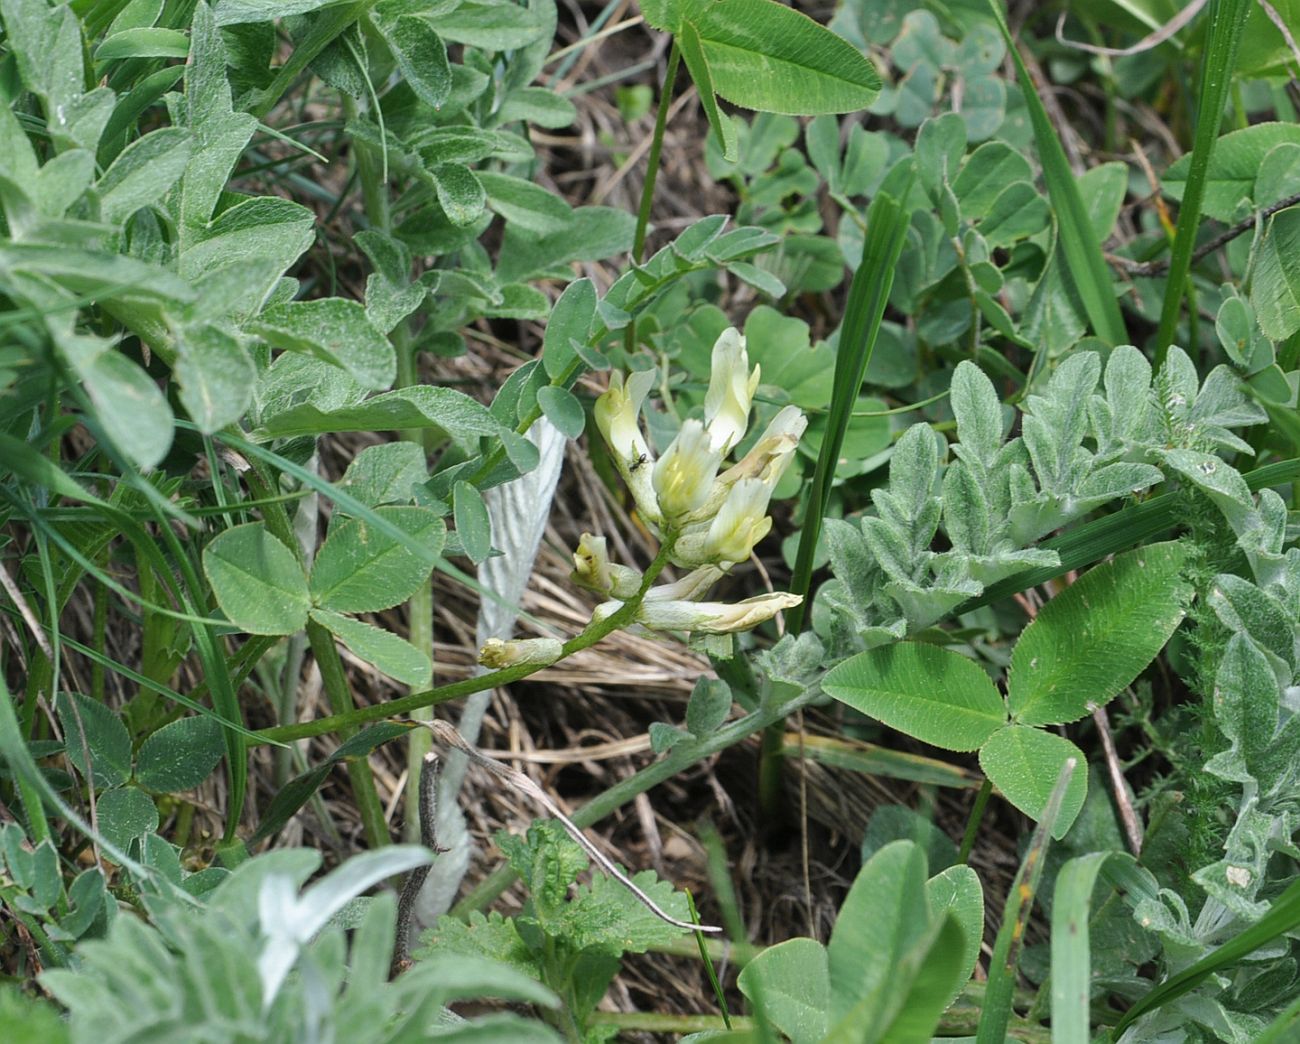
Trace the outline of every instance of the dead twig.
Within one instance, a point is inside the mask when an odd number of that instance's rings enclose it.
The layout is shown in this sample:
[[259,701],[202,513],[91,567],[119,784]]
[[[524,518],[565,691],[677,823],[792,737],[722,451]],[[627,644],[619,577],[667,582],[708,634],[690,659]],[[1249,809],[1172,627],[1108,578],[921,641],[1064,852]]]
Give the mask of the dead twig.
[[[1261,221],[1282,210],[1300,203],[1300,193],[1295,193],[1263,208],[1229,228],[1195,250],[1192,255],[1192,264],[1196,263],[1254,227]],[[1148,262],[1137,262],[1111,254],[1107,256],[1109,261],[1130,275],[1145,276],[1159,275],[1168,269],[1169,259],[1163,258]]]

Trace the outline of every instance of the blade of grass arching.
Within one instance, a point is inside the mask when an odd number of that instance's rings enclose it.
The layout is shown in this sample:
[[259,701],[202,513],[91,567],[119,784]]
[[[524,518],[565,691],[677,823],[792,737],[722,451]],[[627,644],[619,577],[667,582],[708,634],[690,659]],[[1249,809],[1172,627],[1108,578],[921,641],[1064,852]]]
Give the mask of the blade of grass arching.
[[[694,935],[700,957],[703,963],[726,1029],[732,1030],[732,1023],[725,995],[721,985],[713,962],[707,948],[705,935],[697,930]],[[701,924],[692,892],[687,888],[685,891],[691,920],[697,926]]]
[[[787,627],[797,634],[808,617],[807,599],[810,593],[814,560],[841,450],[874,347],[910,221],[910,213],[889,194],[878,193],[867,211],[867,225],[862,260],[852,279],[841,326],[827,426],[816,465],[804,517],[791,588],[805,600],[787,615]],[[900,198],[906,199],[911,187],[910,179]]]
[[[166,699],[190,710],[201,716],[210,717],[224,728],[231,729],[259,743],[265,742],[253,732],[240,723],[223,717],[217,712],[160,682],[147,677],[107,655],[66,635],[61,635],[61,642],[69,648],[85,657],[93,663],[116,674],[140,687],[154,692]],[[14,611],[5,607],[2,611],[13,615]]]
[[1251,0],[1210,0],[1207,31],[1200,72],[1201,80],[1191,161],[1180,207],[1157,336],[1155,362],[1159,367],[1173,342],[1190,271],[1191,260],[1200,223],[1201,211],[1210,160],[1217,140],[1233,76],[1240,37],[1252,5]]
[[[815,555],[843,443],[874,347],[910,222],[910,212],[890,195],[881,192],[870,202],[862,259],[852,279],[841,326],[835,368],[832,399],[805,513],[790,590],[803,599],[787,616],[787,627],[794,633],[800,632],[807,621]],[[776,722],[764,733],[760,756],[758,787],[760,808],[774,830],[780,823],[783,727]],[[905,200],[911,191],[911,175],[899,198]]]
[[1124,323],[1113,291],[1110,273],[1064,150],[1041,101],[997,0],[987,1],[1015,65],[1029,115],[1049,197],[1057,222],[1057,248],[1061,251],[1067,271],[1079,295],[1094,333],[1112,345],[1123,344],[1127,339]]
[[1053,829],[1071,777],[1077,766],[1076,759],[1070,757],[1064,764],[1042,815],[1033,832],[1028,849],[1008,892],[1002,923],[998,931],[990,964],[983,1008],[976,1037],[977,1044],[1005,1044],[1007,1027],[1011,1019],[1018,960],[1024,941],[1024,933],[1042,875]]
[[1237,963],[1250,953],[1300,926],[1300,880],[1296,880],[1274,900],[1267,914],[1205,957],[1150,991],[1127,1011],[1113,1031],[1116,1038],[1138,1018],[1193,990],[1206,979]]

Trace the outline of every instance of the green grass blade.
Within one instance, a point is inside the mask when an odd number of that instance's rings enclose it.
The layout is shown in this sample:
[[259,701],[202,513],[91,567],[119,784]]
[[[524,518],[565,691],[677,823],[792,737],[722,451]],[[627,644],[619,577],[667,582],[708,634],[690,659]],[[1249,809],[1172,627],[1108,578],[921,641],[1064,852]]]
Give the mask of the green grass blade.
[[1237,52],[1243,29],[1252,6],[1251,0],[1209,0],[1208,28],[1201,66],[1201,82],[1191,162],[1179,212],[1156,343],[1156,365],[1161,364],[1174,339],[1198,231],[1209,165],[1218,136],[1229,91],[1232,84]]
[[997,935],[990,964],[984,1003],[976,1038],[977,1044],[1004,1044],[1011,1016],[1018,960],[1024,941],[1024,932],[1044,869],[1047,849],[1073,773],[1079,768],[1072,757],[1064,765],[1042,815],[1034,831],[1023,861],[1008,891],[1003,920]]
[[1051,995],[1053,1044],[1087,1044],[1091,1040],[1090,1025],[1091,962],[1089,924],[1092,892],[1097,876],[1112,853],[1100,852],[1073,858],[1062,867],[1058,875],[1053,899],[1051,941]]
[[1016,67],[1018,79],[1024,95],[1050,200],[1057,220],[1057,248],[1061,251],[1066,270],[1078,293],[1094,332],[1112,345],[1127,343],[1127,333],[1112,286],[1111,276],[1067,158],[1009,29],[997,0],[987,1]]
[[[879,192],[867,211],[867,229],[862,259],[852,279],[840,335],[827,428],[816,465],[795,564],[792,591],[805,599],[787,618],[788,627],[797,634],[807,619],[814,559],[841,449],[874,347],[910,222],[910,213],[890,195]],[[905,199],[910,191],[911,180],[900,196]]]

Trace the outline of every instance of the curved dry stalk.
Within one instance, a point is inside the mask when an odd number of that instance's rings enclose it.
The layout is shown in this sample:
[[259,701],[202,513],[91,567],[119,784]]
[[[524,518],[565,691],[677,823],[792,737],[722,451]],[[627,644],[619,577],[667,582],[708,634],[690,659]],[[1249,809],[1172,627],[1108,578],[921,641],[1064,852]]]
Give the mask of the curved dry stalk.
[[668,924],[690,931],[721,933],[722,927],[701,925],[675,918],[661,908],[587,838],[580,828],[569,819],[549,796],[529,777],[485,755],[464,739],[456,728],[446,721],[437,720],[427,724],[437,740],[445,745],[457,749],[515,790],[531,798],[543,807],[549,815],[558,820],[573,840],[578,843],[602,871],[619,882],[656,916]]

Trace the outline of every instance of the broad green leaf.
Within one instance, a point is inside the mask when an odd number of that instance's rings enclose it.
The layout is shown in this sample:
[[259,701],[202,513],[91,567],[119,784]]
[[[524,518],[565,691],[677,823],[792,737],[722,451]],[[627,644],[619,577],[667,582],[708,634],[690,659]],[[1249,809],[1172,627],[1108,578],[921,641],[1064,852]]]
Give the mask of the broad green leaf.
[[459,163],[441,163],[430,171],[434,184],[439,204],[453,225],[470,226],[481,216],[486,206],[487,198],[482,183],[471,169]]
[[580,402],[572,392],[562,386],[545,386],[538,389],[537,398],[538,404],[546,417],[560,432],[569,438],[575,439],[582,435],[586,425],[586,415]]
[[1009,185],[999,194],[979,224],[979,231],[991,248],[1008,247],[1016,241],[1037,233],[1046,227],[1051,217],[1051,212],[1046,200],[1027,182],[1017,182]]
[[[1300,126],[1290,123],[1273,122],[1257,124],[1220,136],[1210,159],[1202,208],[1205,214],[1225,223],[1243,216],[1255,202],[1253,196],[1256,179],[1266,155],[1277,145],[1285,143],[1300,144]],[[1186,153],[1170,166],[1161,181],[1165,191],[1175,202],[1182,199],[1193,154]]]
[[1221,574],[1215,577],[1206,599],[1222,624],[1231,631],[1244,633],[1260,646],[1279,658],[1290,668],[1294,669],[1296,662],[1295,629],[1280,601],[1243,578],[1232,574]]
[[723,680],[701,677],[694,686],[688,702],[685,721],[688,731],[698,739],[713,734],[727,719],[733,702],[731,690]]
[[[360,518],[346,518],[332,526],[315,559],[310,578],[311,601],[315,606],[345,613],[377,612],[405,601],[428,580],[432,567],[396,541]],[[427,548],[431,554],[439,553],[445,541],[446,526],[434,513],[423,508],[390,506],[377,508],[375,513]]]
[[739,989],[764,1016],[794,1044],[819,1044],[827,1032],[827,1011],[830,999],[829,962],[826,948],[813,939],[795,938],[764,950],[741,971],[737,983]]
[[78,148],[66,151],[53,158],[43,166],[33,184],[26,186],[42,214],[55,218],[63,216],[67,211],[89,188],[95,176],[95,157],[89,150]]
[[1087,792],[1086,756],[1067,739],[1041,729],[1014,724],[996,731],[980,749],[979,762],[987,777],[1010,803],[1034,820],[1041,819],[1065,760],[1073,757],[1077,763],[1069,782],[1053,833],[1057,841],[1065,836],[1082,806]]
[[[185,67],[185,108],[189,126],[194,137],[194,155],[183,179],[180,199],[181,251],[183,256],[189,245],[189,236],[208,225],[234,166],[258,125],[258,120],[249,113],[233,111],[224,40],[210,8],[205,2],[195,5],[191,29],[190,55]],[[181,275],[191,276],[182,260]],[[216,221],[221,224],[229,216],[224,212]]]
[[1300,328],[1300,206],[1280,210],[1269,219],[1258,247],[1250,290],[1250,302],[1255,311],[1260,327],[1269,338],[1275,341],[1284,341]]
[[982,144],[970,154],[955,177],[952,187],[960,206],[962,216],[969,220],[978,220],[987,214],[994,201],[1007,186],[1019,181],[1032,181],[1033,170],[1025,156],[999,140]]
[[1300,192],[1300,143],[1289,142],[1275,146],[1265,155],[1256,177],[1253,194],[1256,208],[1261,209],[1288,198]]
[[827,948],[831,989],[828,1024],[835,1027],[864,997],[870,996],[891,980],[896,965],[925,932],[930,919],[925,887],[926,870],[923,852],[914,842],[903,840],[886,845],[862,867],[842,905]]
[[284,409],[267,419],[257,433],[262,438],[282,438],[351,431],[385,431],[428,428],[439,429],[468,451],[476,451],[478,438],[501,436],[503,429],[485,406],[461,392],[441,386],[421,385],[382,394],[358,403],[326,409],[310,402]]
[[570,283],[554,304],[545,330],[542,353],[542,362],[548,376],[554,380],[565,374],[576,358],[573,342],[585,344],[591,331],[597,300],[595,288],[590,279],[582,278]]
[[103,703],[78,693],[60,692],[56,702],[56,709],[64,737],[65,753],[73,765],[85,776],[92,776],[96,788],[119,787],[131,777],[132,747],[130,735],[118,714]]
[[175,374],[179,381],[181,403],[202,432],[212,433],[238,420],[251,404],[257,373],[249,354],[234,336],[214,324],[188,324],[177,329]]
[[481,493],[476,487],[466,481],[457,481],[453,487],[453,510],[457,533],[465,552],[476,565],[482,563],[489,555],[492,545],[491,518]]
[[[280,275],[303,254],[312,243],[315,214],[300,204],[278,197],[257,197],[238,203],[221,213],[210,223],[190,231],[178,262],[178,269],[183,278],[194,281],[207,274],[236,265],[260,275],[268,262],[278,266],[278,272],[263,285],[251,282],[247,292],[255,302],[263,301]],[[196,157],[189,166],[182,186],[188,197],[194,170],[201,161]]]
[[160,202],[184,172],[190,159],[192,144],[189,132],[182,128],[163,128],[145,135],[133,142],[119,154],[95,185],[99,200],[101,218],[108,223],[120,223],[141,207]]
[[476,175],[486,193],[488,206],[507,221],[536,234],[543,235],[562,231],[570,225],[573,212],[565,201],[538,185],[524,179],[496,172],[480,171]]
[[95,61],[102,62],[131,58],[186,58],[189,52],[189,39],[185,34],[177,30],[158,27],[138,27],[109,35],[96,49],[94,55]]
[[341,641],[359,658],[371,664],[384,674],[417,690],[429,687],[432,675],[432,662],[429,656],[404,639],[386,630],[361,621],[322,609],[312,609],[310,618],[320,624]]
[[199,715],[182,718],[166,725],[151,734],[142,745],[137,757],[136,778],[140,785],[154,791],[166,793],[177,793],[190,790],[205,781],[225,752],[222,728],[213,718]]
[[[927,930],[896,966],[896,983],[906,985],[906,993],[895,990],[891,984],[882,990],[884,1023],[879,1039],[894,1044],[930,1044],[944,1011],[968,980],[969,970],[965,963],[966,940],[964,926],[950,913],[930,920]],[[843,1044],[856,1037],[855,1020],[851,1017],[847,1028],[851,1036],[835,1038]]]
[[980,368],[968,360],[962,360],[954,371],[950,388],[951,407],[955,416],[960,444],[959,456],[963,460],[987,470],[993,468],[1003,440],[1003,420],[1000,402],[992,383]]
[[980,953],[984,931],[984,900],[982,886],[978,875],[970,866],[958,864],[947,868],[929,879],[925,886],[931,921],[950,914],[961,929],[962,941],[958,973],[950,994],[940,1007],[945,1010],[961,991],[974,969]]
[[823,683],[823,691],[857,710],[934,746],[957,751],[975,750],[1008,720],[1003,700],[983,669],[970,659],[927,643],[904,642],[858,654],[830,670]]
[[215,12],[217,24],[222,26],[271,21],[275,19],[308,13],[341,2],[341,0],[217,0]]
[[268,531],[263,523],[249,523],[229,528],[208,544],[203,553],[203,567],[221,609],[237,628],[252,634],[285,635],[296,633],[305,626],[310,605],[306,578],[295,554]]
[[337,485],[366,506],[375,507],[390,503],[404,503],[414,499],[417,487],[427,481],[428,473],[424,450],[417,443],[402,441],[370,446],[361,451],[353,460]]
[[784,392],[792,403],[806,409],[823,409],[830,401],[833,384],[835,352],[823,341],[812,342],[808,323],[793,316],[786,316],[768,305],[761,305],[751,311],[745,322],[744,331],[751,363],[761,366],[761,382]]
[[396,376],[396,355],[391,343],[369,320],[362,305],[338,297],[317,300],[292,302],[267,309],[247,326],[276,347],[307,353],[345,369],[362,387],[377,389],[389,388]]
[[1282,696],[1277,678],[1266,657],[1253,641],[1241,634],[1234,634],[1230,639],[1215,677],[1213,705],[1217,722],[1224,733],[1238,747],[1252,770],[1256,759],[1273,741],[1277,729]]
[[445,45],[428,20],[417,15],[401,15],[393,19],[377,18],[377,27],[393,54],[404,81],[421,100],[435,109],[441,108],[451,93],[452,76]]
[[123,850],[127,849],[131,841],[157,829],[159,822],[158,812],[153,800],[147,794],[132,785],[106,791],[99,796],[96,807],[98,827],[101,834],[112,844]]
[[95,408],[95,416],[108,438],[140,469],[150,469],[159,463],[171,445],[173,434],[173,416],[166,400],[148,374],[110,342],[87,335],[67,335],[59,338],[59,347],[83,384]]
[[1144,546],[1096,567],[1047,604],[1024,631],[1013,652],[1008,679],[1008,704],[1014,721],[1026,725],[1059,724],[1086,717],[1093,706],[1102,706],[1132,681],[1157,656],[1182,619],[1193,592],[1180,574],[1187,554],[1178,542]]
[[505,51],[525,48],[541,39],[553,36],[555,25],[553,9],[548,21],[545,6],[523,7],[515,3],[498,0],[462,0],[457,4],[441,11],[434,18],[434,25],[447,40],[482,48],[489,51]]
[[940,189],[945,186],[951,187],[967,145],[966,128],[961,116],[954,112],[927,119],[921,126],[916,137],[915,154],[918,178],[933,200],[938,201]]
[[496,114],[499,123],[522,121],[550,129],[556,129],[569,126],[576,120],[577,109],[569,99],[551,90],[541,87],[523,87],[512,91],[504,98]]
[[697,33],[716,93],[733,104],[761,111],[799,115],[813,115],[851,112],[869,107],[880,91],[880,80],[871,62],[858,49],[803,14],[770,0],[699,0],[683,5],[684,16]]

